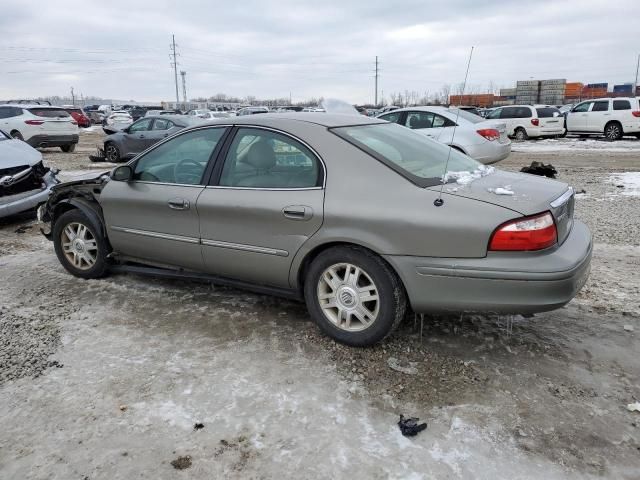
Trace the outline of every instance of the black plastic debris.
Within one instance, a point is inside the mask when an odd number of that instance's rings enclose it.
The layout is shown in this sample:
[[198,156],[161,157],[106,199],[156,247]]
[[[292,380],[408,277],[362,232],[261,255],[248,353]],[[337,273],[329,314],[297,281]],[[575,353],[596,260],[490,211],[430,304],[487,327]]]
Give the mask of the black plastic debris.
[[530,166],[526,166],[521,169],[521,172],[542,176],[550,178],[556,178],[557,170],[550,164],[545,164],[537,161],[533,161]]
[[194,430],[199,430],[204,428],[204,424],[202,423],[195,423],[194,428]]
[[416,436],[420,432],[427,428],[427,423],[418,424],[419,418],[411,417],[405,418],[401,413],[398,425],[403,436]]
[[180,456],[176,459],[170,462],[173,467],[178,470],[183,470],[188,468],[192,466],[192,461],[191,456],[187,455],[185,456]]
[[92,155],[89,155],[89,160],[92,162],[105,162],[106,160],[106,156],[104,150],[104,149],[98,147],[97,150],[96,154]]
[[13,231],[17,234],[22,234],[26,233],[26,231],[31,229],[33,227],[30,225],[22,225]]

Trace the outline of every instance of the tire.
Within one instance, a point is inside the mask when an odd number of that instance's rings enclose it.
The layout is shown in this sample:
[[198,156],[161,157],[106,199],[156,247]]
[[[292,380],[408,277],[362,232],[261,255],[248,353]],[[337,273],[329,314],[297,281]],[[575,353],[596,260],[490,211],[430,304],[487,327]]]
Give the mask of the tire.
[[613,141],[621,139],[623,135],[622,127],[620,123],[615,121],[613,121],[606,124],[604,130],[604,135],[608,140]]
[[77,144],[70,144],[68,145],[64,145],[60,147],[61,150],[66,153],[71,153],[75,151],[76,145]]
[[370,346],[384,339],[397,327],[404,316],[407,308],[406,294],[399,278],[389,265],[378,256],[368,250],[354,246],[342,246],[329,249],[319,254],[310,265],[304,279],[304,293],[307,306],[312,318],[324,333],[338,342],[351,346],[360,347]]
[[528,140],[528,136],[525,129],[521,127],[520,127],[516,129],[514,133],[514,137],[515,141],[520,142]]
[[10,133],[11,137],[15,139],[24,141],[23,135],[19,132],[20,131],[15,130]]
[[109,142],[109,143],[105,144],[105,157],[106,161],[113,163],[120,162],[120,152],[117,146],[113,143]]
[[[55,252],[60,262],[67,271],[77,277],[88,279],[101,278],[107,271],[106,257],[108,253],[107,243],[98,230],[89,220],[86,215],[76,208],[64,213],[56,220],[52,230]],[[68,232],[73,232],[81,242],[76,243],[73,236]]]

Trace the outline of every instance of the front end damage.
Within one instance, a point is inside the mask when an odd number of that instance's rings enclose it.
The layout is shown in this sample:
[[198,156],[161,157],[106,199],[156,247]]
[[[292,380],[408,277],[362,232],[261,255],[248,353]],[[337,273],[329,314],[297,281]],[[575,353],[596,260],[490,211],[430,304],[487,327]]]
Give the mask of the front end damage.
[[52,188],[60,182],[56,177],[57,171],[44,166],[41,161],[33,165],[23,165],[0,169],[0,218],[30,210],[47,201]]

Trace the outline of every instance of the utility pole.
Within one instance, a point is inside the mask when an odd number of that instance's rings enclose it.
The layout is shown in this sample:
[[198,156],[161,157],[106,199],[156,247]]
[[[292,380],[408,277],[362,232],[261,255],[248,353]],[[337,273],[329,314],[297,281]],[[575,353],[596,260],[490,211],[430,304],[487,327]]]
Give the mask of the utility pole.
[[186,107],[187,100],[186,87],[186,71],[182,70],[180,73],[182,78],[182,82],[183,102],[183,111]]
[[638,73],[640,69],[640,54],[638,54],[638,55],[635,80],[634,87],[635,88],[633,94],[632,92],[632,96],[637,96],[638,84]]
[[375,59],[375,101],[374,106],[376,106],[377,108],[378,102],[378,78],[379,74],[378,65],[378,56],[376,56]]
[[72,86],[70,89],[72,101],[73,106],[75,106],[75,102],[74,89]]
[[172,35],[172,43],[169,47],[173,50],[169,57],[173,59],[172,64],[174,71],[175,86],[176,102],[176,109],[178,108],[179,102],[178,84],[177,69],[178,62],[177,61],[176,46],[175,39],[175,35]]

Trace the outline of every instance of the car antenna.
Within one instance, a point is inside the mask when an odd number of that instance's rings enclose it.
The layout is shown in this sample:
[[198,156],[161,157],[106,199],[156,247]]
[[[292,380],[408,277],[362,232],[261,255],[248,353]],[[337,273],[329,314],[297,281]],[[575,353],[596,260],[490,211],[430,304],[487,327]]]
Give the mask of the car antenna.
[[[441,185],[438,198],[434,200],[434,204],[437,208],[444,204],[444,200],[442,198],[442,194],[448,170],[448,165],[450,158],[452,148],[453,140],[454,142],[460,111],[460,103],[456,113],[456,118],[454,128],[452,134],[451,145],[450,143],[447,158],[445,165],[444,172],[441,181]],[[467,80],[474,47],[472,45],[469,57],[464,81],[461,94],[460,95],[460,102],[462,101],[462,97],[464,94],[466,87]]]

